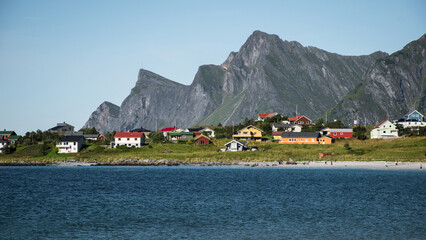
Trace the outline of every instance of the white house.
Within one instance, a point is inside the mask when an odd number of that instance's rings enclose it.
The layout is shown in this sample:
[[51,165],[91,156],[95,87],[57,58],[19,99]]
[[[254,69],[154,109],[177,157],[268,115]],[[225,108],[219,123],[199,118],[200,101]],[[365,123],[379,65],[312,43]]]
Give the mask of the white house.
[[302,131],[302,127],[301,125],[293,124],[273,124],[272,127],[272,132],[274,132],[278,131],[279,128],[283,128],[283,131],[286,132],[300,132]]
[[144,145],[145,141],[145,136],[143,132],[117,132],[114,137],[115,141],[114,140],[114,144],[112,147],[116,148],[117,146],[121,146],[134,147],[139,148]]
[[387,119],[376,125],[374,129],[370,131],[370,137],[371,139],[378,138],[394,138],[398,137],[398,131],[395,124],[394,124]]
[[396,123],[400,125],[404,128],[410,128],[414,129],[422,127],[425,127],[426,126],[426,122],[422,121],[399,121]]
[[215,137],[215,131],[211,129],[206,127],[207,128],[203,128],[203,129],[199,131],[202,132],[209,132],[209,134],[206,134],[208,137],[213,138]]
[[233,140],[225,144],[225,151],[243,151],[247,149],[246,145],[247,143],[244,144],[244,143],[239,142],[235,140]]
[[0,153],[4,152],[3,151],[3,148],[8,147],[9,143],[9,141],[1,139],[0,140]]
[[59,141],[58,145],[55,146],[58,148],[58,153],[76,153],[80,152],[83,147],[85,143],[85,138],[82,136],[63,136]]

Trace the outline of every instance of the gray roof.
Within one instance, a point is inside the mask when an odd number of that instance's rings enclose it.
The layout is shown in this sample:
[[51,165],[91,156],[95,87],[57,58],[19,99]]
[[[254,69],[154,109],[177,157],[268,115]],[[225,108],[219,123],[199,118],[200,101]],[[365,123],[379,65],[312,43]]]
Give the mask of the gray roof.
[[83,136],[86,138],[98,138],[99,136],[99,134],[84,134]]
[[282,128],[286,128],[296,125],[294,124],[275,124],[273,125],[277,128],[284,127]]
[[281,135],[282,137],[283,138],[317,138],[321,135],[317,132],[285,132]]
[[332,128],[331,127],[330,132],[353,132],[353,129],[351,128]]
[[81,137],[83,139],[85,138],[82,136],[78,136],[72,135],[74,136],[66,136],[60,137],[62,138],[58,141],[63,142],[76,142],[80,141]]
[[131,132],[153,132],[150,130],[146,129],[142,127],[138,128],[128,131]]

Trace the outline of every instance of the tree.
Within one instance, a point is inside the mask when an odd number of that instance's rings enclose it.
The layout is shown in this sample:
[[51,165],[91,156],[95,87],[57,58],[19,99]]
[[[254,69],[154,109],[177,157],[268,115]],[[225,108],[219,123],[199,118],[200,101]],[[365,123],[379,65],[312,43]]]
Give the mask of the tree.
[[90,128],[83,128],[78,131],[84,132],[82,133],[84,134],[99,134],[99,132],[95,129],[97,128],[94,127]]
[[164,136],[162,132],[152,132],[149,137],[153,140],[151,141],[155,143],[160,143],[164,141]]
[[327,122],[326,127],[333,128],[344,128],[344,124],[339,120],[332,122]]
[[353,128],[353,136],[360,140],[366,140],[367,138],[366,134],[367,132],[366,128],[361,126],[356,126],[358,127]]

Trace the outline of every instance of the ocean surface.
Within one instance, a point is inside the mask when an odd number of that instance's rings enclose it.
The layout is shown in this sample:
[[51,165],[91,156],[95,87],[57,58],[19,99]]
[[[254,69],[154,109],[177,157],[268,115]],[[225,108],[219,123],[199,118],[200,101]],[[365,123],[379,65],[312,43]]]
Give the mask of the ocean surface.
[[0,239],[426,239],[426,171],[412,171],[333,169],[297,169],[230,167],[0,167]]

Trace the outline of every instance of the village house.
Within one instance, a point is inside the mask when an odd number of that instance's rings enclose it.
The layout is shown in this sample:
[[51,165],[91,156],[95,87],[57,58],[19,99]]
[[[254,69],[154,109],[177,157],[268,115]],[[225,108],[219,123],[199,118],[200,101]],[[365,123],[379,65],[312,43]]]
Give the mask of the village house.
[[174,142],[183,142],[192,141],[194,137],[194,133],[192,132],[187,132],[183,131],[181,132],[169,132],[168,135],[168,140]]
[[9,147],[9,141],[1,139],[0,140],[0,153],[3,153],[3,149],[7,147]]
[[285,131],[273,131],[272,134],[274,140],[279,140],[277,141],[281,140],[282,133]]
[[149,138],[149,136],[152,131],[148,129],[146,129],[142,127],[134,129],[133,129],[128,132],[143,132],[146,138]]
[[13,131],[6,131],[6,129],[3,130],[5,131],[0,131],[0,139],[5,140],[6,140],[11,136],[13,136],[17,134]]
[[145,134],[142,132],[117,132],[114,137],[114,142],[111,143],[111,147],[115,148],[119,146],[123,146],[140,148],[140,147],[144,145],[145,141]]
[[49,131],[53,133],[57,133],[69,131],[74,131],[74,126],[70,125],[65,122],[61,123],[57,123],[57,126],[50,128]]
[[301,125],[293,124],[273,124],[272,127],[272,132],[278,131],[278,129],[282,128],[284,132],[300,132],[302,131],[302,127]]
[[215,131],[207,127],[197,127],[195,128],[188,128],[183,131],[188,132],[193,132],[196,136],[201,135],[197,133],[201,133],[210,138],[214,138],[215,136]]
[[318,141],[319,144],[330,144],[334,143],[335,139],[327,136],[323,136],[319,138]]
[[254,126],[250,125],[238,131],[237,134],[232,135],[233,138],[235,139],[244,140],[261,141],[262,139],[262,130]]
[[272,112],[274,113],[268,113],[258,114],[258,120],[256,121],[264,121],[265,119],[273,117],[278,115],[278,113],[276,112]]
[[82,136],[64,136],[63,135],[56,146],[58,149],[58,153],[77,153],[81,151],[85,143],[85,138]]
[[353,129],[351,128],[325,128],[320,130],[321,135],[331,137],[335,139],[340,138],[352,138],[353,136]]
[[202,134],[197,136],[193,139],[195,144],[200,145],[207,145],[211,143],[211,139],[210,138]]
[[66,131],[64,135],[65,136],[84,136],[86,140],[91,140],[95,141],[100,140],[101,136],[101,134],[85,134],[81,131],[76,132],[72,131]]
[[197,127],[193,128],[188,128],[183,131],[188,132],[195,132],[193,133],[198,132],[199,132],[204,128],[200,127]]
[[319,132],[284,132],[281,137],[282,139],[278,142],[281,144],[318,144],[318,139],[320,136]]
[[400,119],[397,121],[395,123],[402,126],[404,128],[410,128],[413,130],[417,130],[422,127],[426,127],[426,122],[422,121],[424,120],[424,116],[419,112],[416,110],[415,110],[409,114],[405,115],[402,119]]
[[21,137],[20,135],[12,135],[8,137],[7,140],[12,144],[16,143],[17,142],[18,142]]
[[214,130],[207,127],[204,128],[199,131],[200,132],[207,136],[211,138],[215,138],[215,132]]
[[414,111],[404,116],[404,119],[407,121],[414,121],[423,122],[424,117],[421,113],[416,110],[414,110]]
[[310,126],[312,122],[310,119],[303,115],[299,115],[301,116],[289,117],[288,120],[291,124],[295,124],[307,126]]
[[398,137],[398,131],[395,124],[394,124],[387,119],[376,125],[374,129],[370,131],[370,138],[372,139],[379,138],[377,139],[384,138],[394,138]]
[[168,134],[171,132],[179,132],[183,131],[183,130],[175,126],[174,127],[164,128],[158,131],[161,132],[162,132],[165,138],[167,138]]
[[233,152],[238,151],[243,151],[247,150],[247,143],[242,143],[235,140],[233,140],[225,144],[225,149],[221,150],[224,151],[229,151]]

